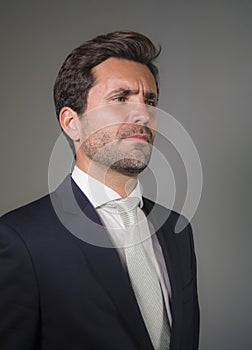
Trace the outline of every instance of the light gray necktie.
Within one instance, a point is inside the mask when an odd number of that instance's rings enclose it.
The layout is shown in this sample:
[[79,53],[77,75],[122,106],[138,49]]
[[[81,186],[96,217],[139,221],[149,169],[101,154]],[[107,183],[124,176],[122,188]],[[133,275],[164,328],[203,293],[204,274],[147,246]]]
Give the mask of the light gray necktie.
[[[107,207],[114,208],[120,216],[125,227],[126,241],[125,254],[128,272],[131,282],[138,304],[152,343],[155,350],[168,350],[170,341],[170,333],[161,289],[158,277],[155,269],[152,263],[148,259],[145,253],[140,237],[137,219],[137,207],[139,204],[139,199],[135,197],[128,197],[126,198],[113,201],[106,204]],[[140,242],[140,243],[135,244],[135,242]]]

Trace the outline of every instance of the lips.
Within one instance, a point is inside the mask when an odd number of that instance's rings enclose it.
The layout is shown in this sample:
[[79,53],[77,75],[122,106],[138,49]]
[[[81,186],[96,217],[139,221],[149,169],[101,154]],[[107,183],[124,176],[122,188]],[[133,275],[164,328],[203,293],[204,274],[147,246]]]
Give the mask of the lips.
[[125,138],[126,139],[128,140],[142,142],[140,141],[146,142],[150,142],[150,136],[147,134],[132,134],[134,135],[130,135]]
[[153,139],[153,136],[151,131],[147,126],[135,125],[135,124],[130,127],[128,125],[125,127],[120,128],[119,132],[118,133],[118,138],[122,140],[122,139],[130,141],[141,142],[145,142],[152,143]]

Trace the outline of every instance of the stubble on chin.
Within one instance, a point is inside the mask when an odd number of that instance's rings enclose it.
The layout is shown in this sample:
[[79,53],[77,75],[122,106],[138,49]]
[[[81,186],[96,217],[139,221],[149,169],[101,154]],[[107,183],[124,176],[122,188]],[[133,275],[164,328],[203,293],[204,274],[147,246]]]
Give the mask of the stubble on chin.
[[[98,131],[86,139],[81,146],[83,151],[91,161],[97,164],[116,171],[124,175],[131,176],[137,176],[146,168],[150,160],[152,148],[153,136],[149,128],[138,125],[131,127],[123,127],[119,129],[115,136],[115,132],[110,130],[104,131]],[[127,145],[128,141],[123,140],[127,137],[136,133],[148,134],[150,143],[135,142]]]

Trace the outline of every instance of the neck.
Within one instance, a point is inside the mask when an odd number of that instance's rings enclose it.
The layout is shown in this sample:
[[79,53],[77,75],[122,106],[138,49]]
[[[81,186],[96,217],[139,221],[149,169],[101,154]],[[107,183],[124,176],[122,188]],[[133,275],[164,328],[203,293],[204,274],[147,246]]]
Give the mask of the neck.
[[122,174],[115,170],[109,168],[109,169],[101,165],[94,162],[84,162],[80,161],[77,156],[76,163],[77,167],[89,175],[101,182],[115,191],[123,198],[127,197],[134,189],[137,183],[137,176],[130,176]]

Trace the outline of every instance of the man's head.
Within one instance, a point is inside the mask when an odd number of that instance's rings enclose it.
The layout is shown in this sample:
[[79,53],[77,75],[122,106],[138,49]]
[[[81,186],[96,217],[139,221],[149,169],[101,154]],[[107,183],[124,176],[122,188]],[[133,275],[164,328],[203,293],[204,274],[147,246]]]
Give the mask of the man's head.
[[85,111],[88,93],[95,82],[95,77],[93,73],[93,68],[101,63],[111,57],[129,60],[141,63],[145,65],[149,68],[155,79],[158,91],[158,70],[153,62],[160,52],[147,37],[139,33],[123,31],[119,31],[99,36],[82,44],[70,53],[64,62],[58,74],[54,87],[54,99],[57,117],[59,117],[60,111],[63,107],[67,106],[73,109],[78,115],[82,115]]
[[[154,133],[150,131],[151,123],[150,118],[146,105],[156,106],[158,98],[158,70],[152,61],[158,56],[159,52],[148,38],[141,34],[132,32],[116,32],[100,36],[83,44],[74,50],[66,59],[61,68],[54,86],[54,97],[57,114],[62,128],[69,137],[74,141],[75,149],[81,145],[79,159],[83,153],[86,158],[108,166],[126,174],[136,174],[142,171],[148,161],[150,154],[146,149],[146,143],[152,144]],[[101,107],[113,109],[108,113],[104,112],[96,113],[91,112]],[[126,102],[131,103],[131,108],[126,109]],[[120,113],[116,108],[112,105],[120,105]],[[76,122],[82,121],[80,125],[76,127]],[[140,134],[145,134],[141,140]],[[125,140],[130,141],[125,144]]]

